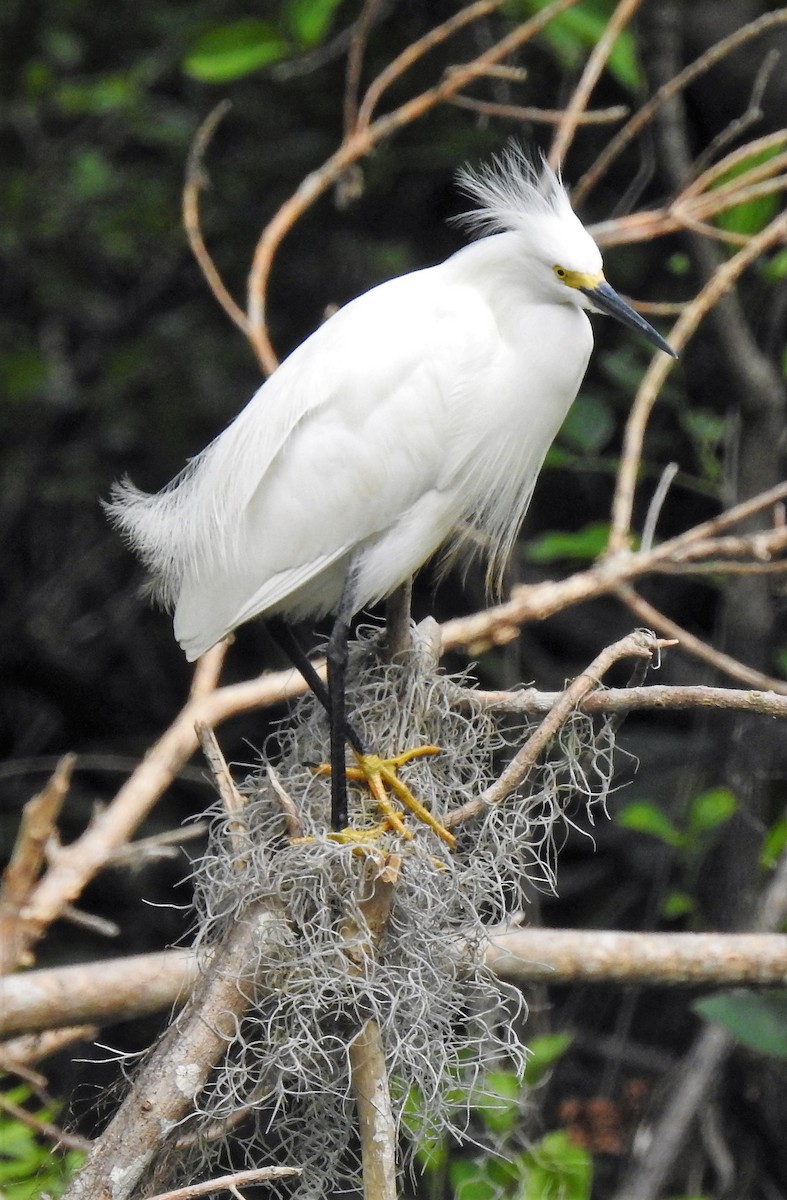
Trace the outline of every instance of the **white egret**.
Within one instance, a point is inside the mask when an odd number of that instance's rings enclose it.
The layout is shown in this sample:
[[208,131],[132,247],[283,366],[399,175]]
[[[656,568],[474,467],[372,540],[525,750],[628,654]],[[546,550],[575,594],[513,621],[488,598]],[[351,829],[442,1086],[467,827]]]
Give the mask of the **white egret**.
[[442,263],[383,283],[346,305],[314,332],[261,387],[234,421],[159,494],[147,495],[126,482],[115,487],[109,513],[152,574],[157,595],[174,613],[175,636],[191,661],[253,616],[298,619],[336,614],[328,651],[330,699],[320,690],[332,718],[332,826],[346,825],[345,737],[363,760],[365,750],[344,717],[344,674],[349,624],[354,613],[385,598],[443,546],[448,560],[477,552],[487,556],[489,584],[499,581],[530,500],[544,457],[580,387],[594,342],[587,311],[611,314],[671,355],[671,347],[605,282],[600,251],[573,211],[561,181],[545,163],[538,171],[515,149],[478,173],[463,172],[462,184],[480,205],[469,221],[486,234]]

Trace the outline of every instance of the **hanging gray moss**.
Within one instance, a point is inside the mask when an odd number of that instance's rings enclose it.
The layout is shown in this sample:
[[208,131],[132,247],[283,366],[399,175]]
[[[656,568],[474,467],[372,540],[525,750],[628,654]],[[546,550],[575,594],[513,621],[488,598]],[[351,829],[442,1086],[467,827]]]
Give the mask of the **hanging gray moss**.
[[[521,791],[456,830],[458,845],[451,850],[431,831],[408,815],[411,840],[386,832],[364,851],[329,837],[330,780],[314,773],[313,764],[329,759],[328,721],[312,697],[306,696],[276,735],[277,779],[298,808],[304,840],[292,840],[264,762],[244,787],[249,800],[241,815],[215,814],[206,855],[195,865],[198,947],[207,954],[251,903],[264,898],[280,919],[247,967],[247,987],[256,997],[198,1102],[199,1118],[189,1126],[189,1149],[177,1151],[177,1173],[189,1178],[220,1163],[224,1145],[234,1144],[233,1166],[285,1163],[305,1168],[300,1180],[281,1185],[287,1195],[313,1199],[359,1187],[359,1165],[347,1046],[366,1020],[374,1017],[382,1033],[395,1118],[419,1139],[464,1134],[468,1120],[467,1097],[489,1067],[523,1072],[527,1051],[520,1038],[524,1014],[520,995],[486,969],[482,960],[489,931],[526,906],[533,888],[554,888],[556,850],[566,832],[568,804],[603,805],[612,777],[612,736],[605,724],[596,731],[590,718],[576,712]],[[421,651],[392,664],[378,654],[379,631],[366,629],[352,649],[349,676],[349,710],[365,741],[384,757],[426,742],[438,744],[442,752],[407,764],[401,776],[438,819],[484,791],[495,779],[509,749],[528,735],[467,700],[468,680],[440,674]],[[391,853],[402,856],[388,921],[373,954],[364,953],[371,937],[362,905],[374,875]],[[367,790],[351,784],[349,817],[355,827],[380,822]],[[235,1143],[231,1130],[240,1111],[251,1115],[240,1138]],[[203,1136],[227,1123],[225,1139]],[[413,1140],[403,1137],[403,1164]]]

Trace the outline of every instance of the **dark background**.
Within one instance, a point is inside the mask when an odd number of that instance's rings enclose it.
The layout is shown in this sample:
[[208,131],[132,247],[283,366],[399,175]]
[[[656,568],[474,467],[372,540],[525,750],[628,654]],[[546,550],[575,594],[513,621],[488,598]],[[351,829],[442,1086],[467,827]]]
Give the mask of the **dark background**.
[[[60,824],[64,841],[76,835],[174,716],[187,694],[191,673],[172,637],[169,619],[140,599],[141,570],[105,522],[99,502],[123,473],[150,490],[163,485],[234,416],[261,381],[251,350],[212,298],[188,249],[180,222],[180,195],[189,147],[201,121],[221,98],[233,102],[207,154],[212,185],[202,203],[205,236],[228,287],[241,299],[253,247],[267,218],[339,144],[345,59],[333,40],[358,9],[343,3],[323,41],[312,47],[296,44],[287,3],[143,1],[120,8],[87,0],[5,0],[0,9],[2,331],[0,433],[0,832],[8,845],[21,809],[65,750],[79,754],[74,786]],[[620,736],[640,768],[622,763],[623,799],[654,799],[678,822],[695,795],[711,787],[730,788],[739,811],[696,863],[686,863],[659,842],[607,825],[595,828],[596,846],[570,841],[562,861],[561,899],[546,898],[543,918],[556,924],[643,928],[745,928],[764,878],[757,863],[764,834],[784,808],[785,747],[781,728],[765,719],[686,715],[630,718]],[[363,194],[346,208],[327,195],[291,232],[276,259],[269,297],[273,341],[282,357],[318,324],[325,311],[390,276],[441,260],[466,240],[447,220],[466,205],[453,182],[457,166],[486,158],[513,135],[531,146],[548,146],[549,131],[443,106],[385,143],[363,165]],[[730,317],[745,340],[733,341],[719,320],[707,320],[669,381],[650,425],[638,523],[666,462],[681,467],[659,523],[660,537],[685,528],[783,477],[784,279],[758,267],[747,274]],[[536,560],[542,534],[607,521],[623,421],[650,352],[619,326],[596,319],[597,348],[581,397],[541,479],[511,571],[512,581],[554,577],[578,564]],[[653,580],[642,591],[681,624],[764,671],[781,674],[787,659],[779,581]],[[134,872],[105,871],[79,903],[118,922],[122,935],[111,944],[60,923],[40,949],[39,964],[165,947],[188,928],[188,912],[146,908],[146,901],[188,903],[184,856]],[[553,1024],[582,1025],[585,1049],[573,1057],[558,1094],[596,1094],[602,1032],[657,1050],[665,1066],[684,1050],[697,1026],[685,997],[598,990],[554,996]],[[635,103],[718,38],[774,5],[742,1],[646,2],[634,30],[642,68],[633,90],[608,72],[594,93],[593,106]],[[526,628],[516,647],[483,656],[479,677],[496,687],[529,680],[554,689],[635,623],[618,603],[604,599]],[[763,93],[762,115],[749,137],[777,128],[785,108],[787,40],[782,26],[724,61],[687,92],[683,112],[688,151],[696,156],[745,109],[768,48],[783,51]],[[292,43],[282,62],[218,86],[192,79],[183,63],[205,28],[251,16],[269,19]],[[695,238],[677,236],[607,254],[607,275],[621,291],[647,300],[680,300],[695,294],[710,263]],[[666,149],[663,121],[620,159],[581,215],[589,223],[627,207],[651,207],[672,192],[679,166]],[[541,38],[520,54],[526,83],[480,82],[471,94],[504,102],[557,107],[568,98],[588,47]],[[725,1112],[748,1164],[785,1188],[783,1154],[775,1155],[780,1105],[763,1105],[763,1073],[742,1063],[748,1085],[731,1087]],[[459,7],[452,3],[390,2],[371,37],[364,77],[367,81],[401,49]],[[393,89],[391,104],[437,81],[446,66],[473,57],[505,29],[507,16],[480,21],[420,63]],[[426,570],[416,586],[415,615],[454,616],[483,604],[483,580],[448,578],[436,591]],[[170,829],[202,809],[213,794],[196,759],[139,833]],[[227,661],[226,681],[247,677],[279,662],[260,626],[241,629]],[[267,714],[234,720],[219,735],[228,760],[251,763],[266,734]],[[87,1114],[106,1071],[62,1063],[55,1079]],[[569,185],[594,160],[610,132],[593,126],[579,133],[563,171]],[[718,682],[708,668],[675,651],[667,656],[657,682]],[[689,892],[694,911],[665,921],[662,901],[672,888]],[[115,1041],[136,1049],[151,1038],[151,1022],[116,1031]],[[778,389],[758,393],[751,380],[764,362]],[[607,1080],[613,1094],[627,1071],[622,1057]],[[612,5],[580,5],[599,15]]]

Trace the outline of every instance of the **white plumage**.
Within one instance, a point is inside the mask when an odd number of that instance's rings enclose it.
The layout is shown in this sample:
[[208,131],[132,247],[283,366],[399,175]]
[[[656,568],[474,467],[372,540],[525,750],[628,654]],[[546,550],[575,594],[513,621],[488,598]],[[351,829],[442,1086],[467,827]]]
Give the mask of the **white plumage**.
[[493,232],[435,266],[383,283],[342,308],[305,341],[261,387],[235,421],[158,494],[146,495],[127,482],[116,486],[108,511],[152,574],[158,595],[174,612],[175,635],[191,660],[254,615],[275,614],[298,618],[335,611],[348,579],[352,612],[384,598],[443,545],[449,556],[478,551],[488,558],[490,582],[499,578],[524,515],[543,459],[579,389],[593,344],[585,309],[602,308],[639,329],[664,350],[670,347],[604,283],[599,250],[574,213],[558,177],[544,165],[539,174],[514,150],[477,175],[465,172],[462,183],[481,205],[470,222]]

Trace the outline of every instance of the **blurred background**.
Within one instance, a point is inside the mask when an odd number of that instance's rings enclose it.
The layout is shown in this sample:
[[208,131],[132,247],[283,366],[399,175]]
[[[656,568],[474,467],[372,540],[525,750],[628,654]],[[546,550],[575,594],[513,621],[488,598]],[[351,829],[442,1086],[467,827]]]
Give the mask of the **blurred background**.
[[[212,297],[189,250],[181,222],[181,194],[190,147],[201,123],[220,100],[232,102],[206,154],[210,183],[202,200],[203,234],[228,287],[242,304],[251,256],[264,223],[340,142],[348,34],[360,8],[353,0],[142,0],[120,7],[89,0],[5,0],[0,8],[0,245],[4,318],[0,338],[0,743],[0,833],[9,848],[21,808],[67,750],[78,754],[75,782],[60,827],[69,841],[111,795],[185,701],[192,673],[172,637],[170,620],[140,597],[141,570],[103,518],[100,501],[125,473],[146,490],[158,489],[233,418],[262,380],[252,350]],[[621,732],[620,809],[637,801],[665,817],[661,836],[628,830],[620,820],[595,826],[595,843],[571,838],[562,859],[560,898],[544,897],[542,919],[555,924],[626,928],[745,928],[762,885],[765,847],[783,837],[785,756],[783,728],[764,719],[713,713],[631,717]],[[535,149],[549,147],[550,125],[445,104],[381,144],[342,188],[320,200],[286,237],[274,265],[268,301],[272,339],[282,358],[335,307],[388,277],[440,261],[467,240],[452,218],[467,206],[454,181],[458,166],[487,159],[512,137]],[[749,270],[725,315],[707,320],[672,374],[651,421],[637,512],[638,529],[664,466],[674,460],[679,470],[661,513],[659,537],[679,531],[783,479],[786,264],[784,250]],[[624,419],[650,355],[647,345],[598,317],[597,348],[580,398],[547,461],[511,570],[511,583],[566,575],[603,548]],[[676,117],[656,121],[618,160],[579,215],[588,223],[663,203],[681,181],[680,173],[718,139],[760,135],[778,127],[787,105],[787,27],[779,26],[748,42],[689,87],[680,103],[681,146],[674,148]],[[625,1108],[625,1086],[678,1057],[696,1028],[683,996],[594,988],[593,992],[553,993],[553,1014],[532,1019],[583,1028],[552,1104],[597,1093],[604,1070],[606,1093]],[[720,38],[777,6],[757,0],[645,0],[634,24],[619,40],[590,106],[630,109]],[[113,942],[61,922],[40,949],[39,965],[165,947],[188,930],[189,911],[149,904],[188,905],[187,858],[198,843],[174,858],[99,876],[80,903],[121,928]],[[689,630],[761,670],[782,677],[787,667],[783,584],[776,575],[734,579],[673,577],[645,582],[642,594]],[[515,646],[483,655],[477,675],[489,687],[529,682],[554,690],[637,622],[618,601],[606,598],[525,628]],[[520,53],[525,80],[482,79],[467,93],[487,103],[560,108],[614,6],[606,0],[584,0]],[[607,253],[606,275],[618,290],[638,300],[680,302],[694,295],[725,247],[678,234]],[[469,60],[540,3],[511,0],[422,59],[393,87],[388,106],[433,85],[452,64]],[[461,7],[450,0],[389,0],[379,5],[363,69],[367,83],[396,54]],[[732,1114],[752,1165],[787,1187],[773,1152],[786,1104],[750,1072]],[[427,570],[417,582],[413,615],[446,618],[484,605],[483,579],[433,581]],[[153,835],[198,815],[214,794],[196,758],[139,833]],[[240,629],[223,678],[244,679],[281,664],[262,627]],[[219,734],[228,761],[251,764],[280,711],[234,719]],[[87,1122],[108,1070],[69,1063],[56,1076]],[[582,177],[618,125],[581,128],[563,169],[568,185]],[[656,682],[720,683],[710,668],[675,650],[667,656]],[[775,214],[776,198],[724,218],[738,232],[754,232]],[[110,1035],[130,1050],[148,1044],[154,1024],[145,1022]],[[602,1039],[619,1036],[638,1049],[602,1065]],[[692,834],[699,797],[715,818]],[[671,319],[651,317],[666,335]]]

